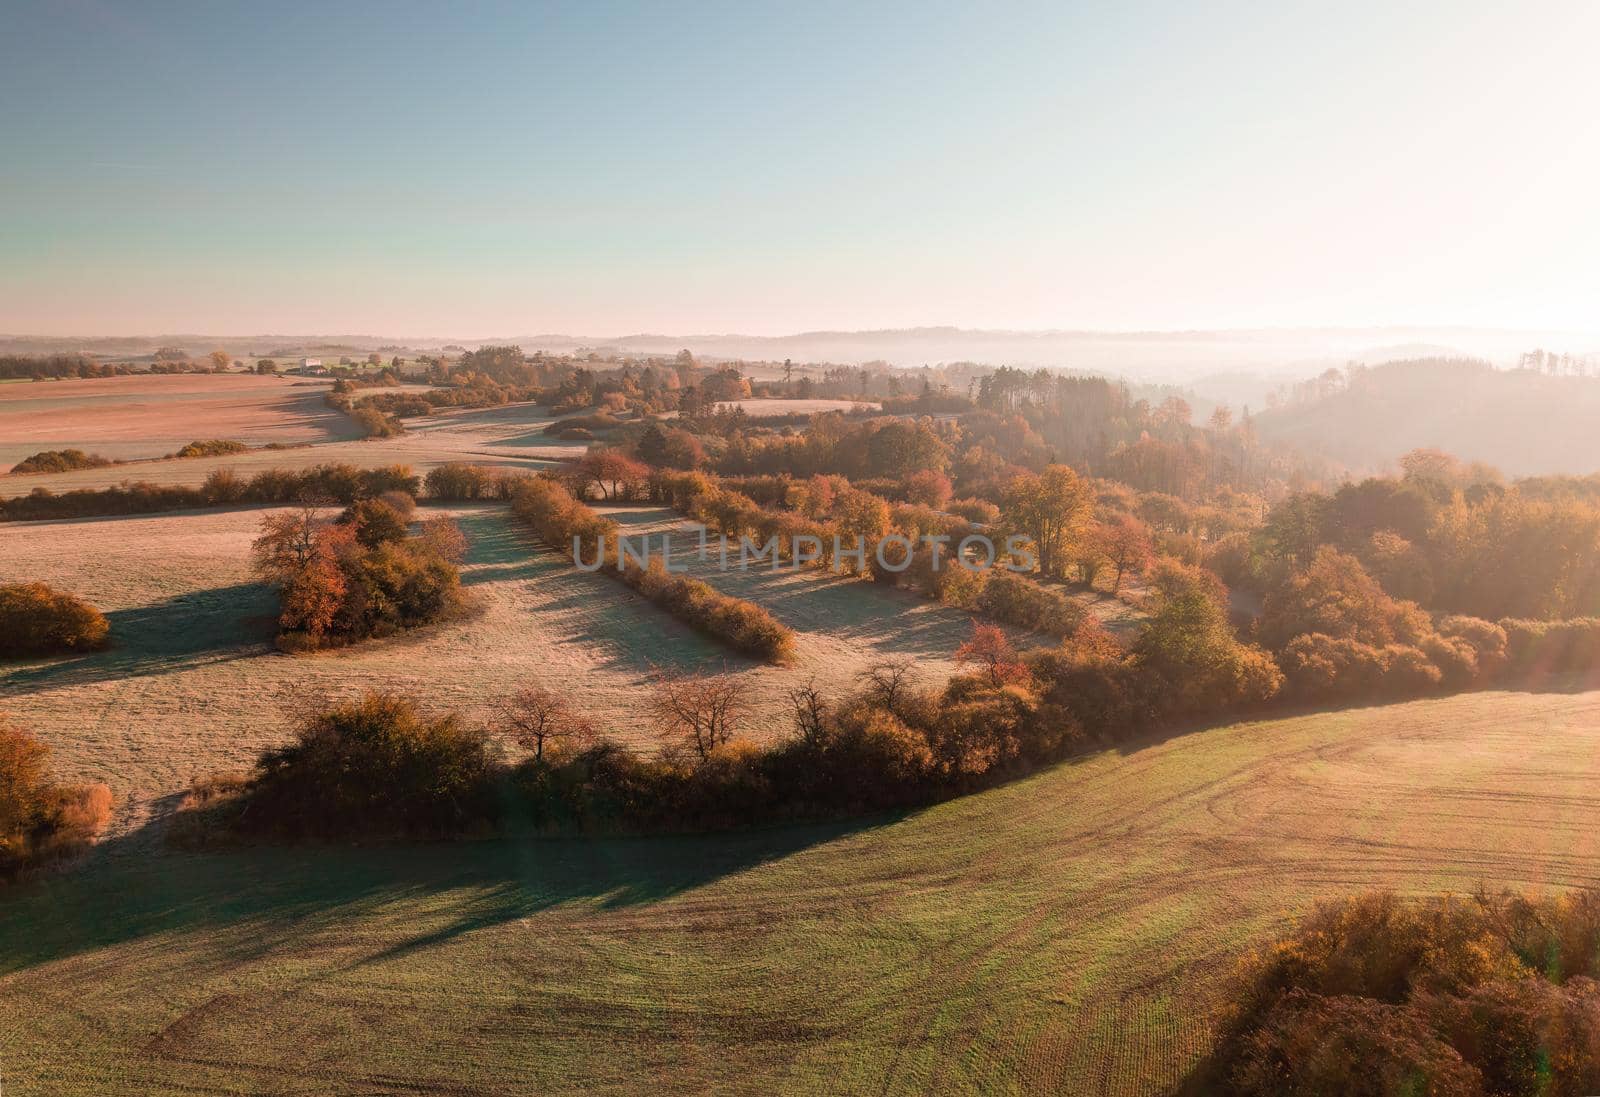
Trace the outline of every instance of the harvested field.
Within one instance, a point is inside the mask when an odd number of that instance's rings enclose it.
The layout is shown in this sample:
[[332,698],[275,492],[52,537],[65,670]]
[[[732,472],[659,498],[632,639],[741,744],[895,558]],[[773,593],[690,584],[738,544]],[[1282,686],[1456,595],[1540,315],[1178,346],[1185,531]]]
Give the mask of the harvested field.
[[[85,596],[109,614],[114,648],[79,658],[6,665],[0,672],[0,708],[44,737],[66,776],[106,781],[128,806],[117,817],[118,831],[135,826],[200,773],[247,767],[261,749],[284,738],[286,703],[307,694],[345,695],[379,684],[423,693],[439,705],[477,713],[488,700],[532,683],[581,691],[580,706],[622,739],[651,750],[646,685],[653,668],[735,672],[746,678],[756,712],[748,731],[761,739],[789,726],[784,690],[812,678],[832,693],[850,689],[856,672],[876,658],[910,653],[931,684],[954,671],[953,652],[968,636],[968,616],[902,592],[814,572],[718,572],[708,563],[695,572],[725,591],[759,602],[796,631],[798,658],[792,667],[768,666],[730,652],[613,579],[579,572],[563,557],[538,547],[514,524],[505,506],[487,504],[423,510],[457,515],[472,545],[463,579],[477,606],[468,618],[341,651],[294,658],[272,649],[276,597],[248,574],[248,551],[266,507],[139,517],[0,525],[0,577],[41,580]],[[684,555],[690,542],[684,523],[668,511],[628,508],[617,514],[636,532],[675,530]]]
[[[251,375],[176,374],[127,376],[12,385],[0,390],[0,471],[41,450],[76,448],[120,460],[159,457],[174,453],[186,443],[201,438],[222,438],[257,446],[272,443],[297,444],[354,438],[357,434],[348,417],[325,405],[323,398],[330,384],[308,380]],[[29,478],[30,485],[47,478]]]
[[407,433],[397,438],[338,441],[285,450],[266,450],[226,457],[140,462],[121,466],[39,475],[0,477],[0,498],[25,494],[40,486],[58,492],[81,488],[102,488],[130,480],[198,486],[212,469],[227,467],[246,475],[267,468],[306,468],[323,463],[348,462],[364,467],[408,463],[421,475],[441,464],[458,461],[494,466],[540,468],[562,459],[583,455],[587,443],[558,441],[540,433],[552,419],[545,410],[528,403],[486,409],[451,410],[436,416],[405,421]]
[[1491,693],[1241,725],[1131,745],[903,818],[709,837],[597,841],[540,839],[443,846],[121,856],[114,841],[77,872],[19,890],[0,925],[0,1048],[9,1089],[25,1094],[139,1094],[153,1092],[778,1092],[1158,1094],[1167,1091],[1208,1043],[1207,1007],[1242,949],[1273,934],[1316,897],[1377,885],[1422,892],[1501,884],[1537,888],[1600,883],[1600,840],[1591,823],[1600,798],[1600,693]]
[[877,410],[880,405],[876,402],[821,398],[807,399],[751,398],[742,400],[721,402],[720,406],[736,406],[743,409],[751,418],[773,417],[802,414],[807,415],[828,411]]

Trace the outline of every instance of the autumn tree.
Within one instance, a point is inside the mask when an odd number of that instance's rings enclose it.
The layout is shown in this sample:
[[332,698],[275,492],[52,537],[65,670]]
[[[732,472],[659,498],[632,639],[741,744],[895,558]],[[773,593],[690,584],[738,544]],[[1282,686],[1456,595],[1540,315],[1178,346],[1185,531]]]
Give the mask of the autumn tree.
[[468,547],[468,541],[456,520],[445,515],[426,520],[422,523],[418,540],[429,550],[441,559],[453,564],[459,564],[464,560]]
[[317,532],[329,524],[321,514],[330,501],[317,496],[306,496],[296,509],[264,515],[260,524],[261,533],[252,544],[252,567],[257,574],[273,582],[283,583],[308,565],[317,553]]
[[1151,573],[1154,610],[1130,649],[1136,666],[1151,675],[1150,700],[1156,708],[1174,715],[1222,709],[1268,699],[1281,689],[1284,677],[1265,650],[1239,642],[1227,620],[1227,591],[1215,577],[1202,569],[1167,561]]
[[1040,570],[1047,575],[1060,575],[1065,567],[1073,540],[1079,533],[1092,508],[1092,497],[1088,486],[1069,466],[1054,464],[1046,467],[1043,473],[1019,475],[1005,491],[1002,504],[1002,517],[1008,528],[1028,539],[1034,547]]
[[578,486],[580,496],[586,493],[590,485],[597,487],[603,499],[619,499],[631,494],[649,479],[650,471],[648,466],[629,457],[619,450],[607,448],[595,448],[569,467],[571,477]]
[[232,362],[232,357],[226,350],[218,349],[211,352],[208,356],[213,371],[220,372],[226,371]]
[[1122,516],[1100,525],[1097,531],[1099,544],[1106,560],[1114,572],[1113,592],[1119,591],[1128,571],[1141,570],[1147,566],[1152,556],[1152,547],[1148,529],[1134,517]]
[[356,538],[362,545],[371,548],[386,542],[402,540],[407,536],[408,528],[407,515],[390,502],[382,499],[372,498],[357,501],[341,514],[338,521],[353,528]]
[[750,711],[743,684],[736,677],[666,672],[660,672],[654,677],[651,706],[658,736],[671,745],[687,745],[701,761],[733,738],[742,720]]
[[1007,685],[1025,683],[1029,676],[1014,647],[1003,631],[998,626],[974,623],[971,636],[955,653],[957,662],[963,664],[976,664],[992,686],[997,689]]
[[1428,618],[1416,605],[1391,598],[1356,558],[1323,545],[1306,565],[1295,570],[1265,598],[1260,624],[1261,640],[1272,648],[1281,647],[1296,636],[1313,633],[1380,647],[1396,643],[1415,644],[1432,631]]
[[585,746],[596,738],[596,729],[591,721],[574,710],[566,698],[544,687],[526,687],[509,696],[498,699],[493,706],[493,725],[495,730],[535,753],[535,762],[542,762],[546,746],[568,748]]
[[949,501],[953,493],[951,482],[943,473],[930,469],[924,469],[913,473],[906,478],[906,497],[909,502],[920,504],[941,510]]

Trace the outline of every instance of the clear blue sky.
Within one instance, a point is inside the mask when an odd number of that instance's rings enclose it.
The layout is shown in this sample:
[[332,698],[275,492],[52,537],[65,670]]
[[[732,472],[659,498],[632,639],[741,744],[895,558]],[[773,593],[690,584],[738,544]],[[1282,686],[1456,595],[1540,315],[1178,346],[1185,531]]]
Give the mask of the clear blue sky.
[[755,332],[913,325],[1111,328],[1408,323],[1590,328],[1600,293],[1600,84],[1591,55],[1600,33],[1600,4],[922,4],[144,3],[8,0],[0,17],[0,332],[358,332],[475,337],[532,333]]

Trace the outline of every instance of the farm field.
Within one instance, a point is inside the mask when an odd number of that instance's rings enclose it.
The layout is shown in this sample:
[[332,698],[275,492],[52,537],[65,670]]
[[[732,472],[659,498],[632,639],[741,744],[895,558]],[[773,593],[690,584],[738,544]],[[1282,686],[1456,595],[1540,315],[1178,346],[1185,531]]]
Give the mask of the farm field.
[[0,1043],[9,1091],[25,1094],[194,1092],[507,1093],[592,1092],[1165,1093],[1208,1044],[1207,1007],[1242,950],[1274,933],[1315,898],[1376,885],[1417,892],[1592,884],[1600,879],[1600,840],[1591,824],[1600,796],[1600,693],[1488,693],[1232,726],[1107,751],[1004,787],[899,818],[708,837],[595,841],[532,839],[463,845],[157,854],[128,836],[104,845],[77,871],[19,889],[0,928]]
[[[130,479],[163,484],[199,485],[212,469],[227,467],[246,475],[267,468],[304,468],[319,464],[347,462],[366,467],[408,463],[421,475],[437,465],[459,460],[483,465],[537,468],[568,457],[580,456],[588,446],[585,442],[559,441],[541,432],[553,420],[546,410],[529,403],[482,409],[453,410],[434,416],[406,421],[406,434],[392,439],[349,439],[284,450],[261,450],[231,456],[147,462],[59,473],[0,477],[0,497],[21,496],[40,486],[52,491],[108,487]],[[208,422],[191,422],[184,440],[160,452],[172,452],[196,436],[232,438],[231,434],[210,432]],[[22,447],[30,453],[49,447],[42,446]],[[314,398],[321,409],[320,388]]]
[[[426,695],[442,706],[476,712],[495,697],[533,683],[582,691],[582,707],[600,723],[641,748],[652,747],[645,685],[653,668],[736,672],[746,680],[755,709],[747,730],[758,740],[789,727],[785,690],[813,678],[831,693],[851,689],[855,673],[877,658],[908,653],[931,684],[955,671],[953,654],[969,633],[969,616],[903,592],[816,572],[719,572],[714,563],[691,565],[701,579],[765,606],[797,632],[798,658],[793,666],[773,667],[731,653],[614,580],[580,572],[515,526],[503,504],[424,509],[457,516],[472,545],[463,579],[477,606],[467,617],[406,636],[312,656],[286,656],[272,649],[276,596],[249,576],[247,555],[265,508],[0,525],[0,575],[38,578],[91,599],[109,614],[116,647],[80,658],[8,664],[0,672],[0,709],[42,735],[65,774],[109,783],[123,805],[113,826],[123,832],[165,809],[195,775],[248,767],[260,750],[285,736],[285,703],[310,694],[347,695],[378,684]],[[636,507],[613,512],[634,535],[674,531],[679,556],[696,543],[685,522],[665,510]]]
[[719,402],[719,406],[738,406],[753,418],[772,417],[800,414],[807,415],[830,411],[849,411],[865,409],[877,410],[880,405],[875,401],[866,402],[843,399],[802,399],[752,398],[740,400]]
[[291,444],[356,438],[350,419],[323,403],[329,384],[305,379],[250,375],[154,374],[19,384],[0,389],[0,471],[41,450],[76,448],[114,459],[125,460],[165,456],[198,438],[226,438],[257,446],[273,442]]

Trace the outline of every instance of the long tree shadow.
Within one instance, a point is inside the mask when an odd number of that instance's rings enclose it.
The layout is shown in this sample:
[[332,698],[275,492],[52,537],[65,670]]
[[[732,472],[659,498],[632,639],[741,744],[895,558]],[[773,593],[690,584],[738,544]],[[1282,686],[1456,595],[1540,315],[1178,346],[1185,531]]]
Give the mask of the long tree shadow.
[[184,593],[157,603],[108,612],[110,646],[105,650],[84,655],[24,664],[0,672],[0,692],[21,692],[170,673],[257,655],[275,634],[276,599],[271,589],[263,584],[247,583]]
[[100,846],[82,863],[62,873],[0,892],[0,976],[122,943],[205,930],[239,960],[259,956],[317,931],[351,925],[364,914],[401,901],[450,896],[443,921],[363,958],[362,964],[420,951],[468,933],[532,915],[567,902],[586,902],[606,911],[659,902],[744,871],[901,817],[878,818],[717,834],[642,838],[535,837],[372,847],[257,847],[213,853],[165,851],[150,828]]

